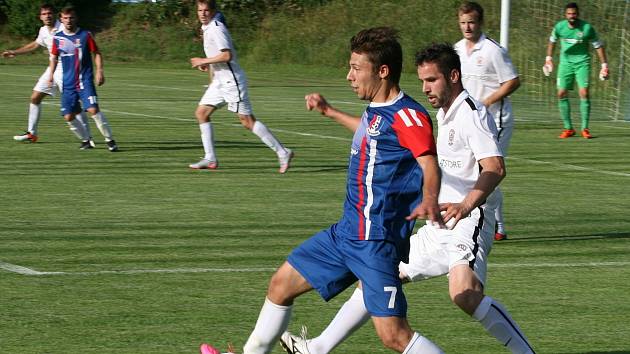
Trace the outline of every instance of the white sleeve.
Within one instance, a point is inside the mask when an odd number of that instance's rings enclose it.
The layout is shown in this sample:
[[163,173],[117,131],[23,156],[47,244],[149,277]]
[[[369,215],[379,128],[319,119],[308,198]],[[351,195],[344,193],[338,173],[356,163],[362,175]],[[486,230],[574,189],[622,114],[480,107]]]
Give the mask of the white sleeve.
[[233,51],[231,47],[231,42],[229,34],[226,27],[223,24],[219,23],[216,26],[212,23],[210,30],[210,35],[214,42],[216,46],[217,50],[221,51],[227,49]]
[[498,143],[497,136],[498,134],[496,126],[492,117],[483,106],[480,110],[473,111],[462,131],[466,134],[469,147],[470,147],[476,160],[478,161],[485,158],[497,156],[502,156]]
[[46,47],[46,44],[44,40],[45,35],[43,32],[45,29],[45,27],[41,27],[38,34],[37,39],[36,37],[35,42],[39,45],[43,47]]
[[503,83],[519,76],[508,54],[506,49],[500,47],[497,51],[493,56],[493,63],[497,76],[499,83]]

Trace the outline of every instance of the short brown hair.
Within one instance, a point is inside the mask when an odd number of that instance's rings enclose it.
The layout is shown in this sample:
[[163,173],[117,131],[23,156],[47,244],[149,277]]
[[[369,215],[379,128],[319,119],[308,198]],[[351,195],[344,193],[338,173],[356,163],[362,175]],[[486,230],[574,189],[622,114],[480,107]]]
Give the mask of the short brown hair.
[[204,4],[208,6],[210,10],[216,10],[216,0],[197,0],[197,5]]
[[461,14],[468,14],[472,12],[477,12],[478,16],[477,20],[481,23],[483,23],[484,16],[484,12],[483,7],[479,4],[475,2],[470,1],[466,1],[459,6],[458,11],[458,15]]
[[72,13],[76,14],[77,13],[75,8],[72,6],[65,6],[65,7],[61,9],[60,14],[68,14]]
[[388,65],[390,74],[388,79],[395,84],[399,84],[402,68],[402,49],[398,39],[398,31],[390,27],[375,27],[377,28],[364,29],[353,36],[350,42],[351,52],[361,54],[366,54],[369,60],[374,67],[375,73],[383,65]]

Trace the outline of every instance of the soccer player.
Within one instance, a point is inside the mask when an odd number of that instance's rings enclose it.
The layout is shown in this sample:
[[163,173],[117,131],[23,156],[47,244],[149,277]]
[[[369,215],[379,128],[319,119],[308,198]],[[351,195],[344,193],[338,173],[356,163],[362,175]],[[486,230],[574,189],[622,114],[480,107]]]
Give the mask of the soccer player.
[[212,20],[216,13],[216,2],[212,0],[197,0],[197,12],[198,18],[202,25],[204,49],[207,58],[190,58],[191,65],[204,71],[210,69],[212,80],[204,95],[201,99],[195,113],[201,132],[201,138],[205,154],[201,160],[188,166],[193,169],[215,169],[219,167],[214,147],[214,133],[210,118],[215,110],[226,104],[228,110],[237,114],[242,125],[256,135],[270,148],[276,153],[279,161],[279,173],[284,174],[289,169],[293,154],[291,150],[284,147],[264,124],[255,118],[248,95],[247,80],[245,74],[238,64],[236,54],[231,37],[223,22]]
[[[498,139],[502,154],[506,157],[514,127],[514,122],[511,102],[508,96],[512,94],[520,85],[519,77],[506,50],[495,41],[489,38],[483,33],[482,28],[484,21],[484,10],[477,2],[464,2],[458,9],[459,26],[464,38],[455,44],[455,49],[460,57],[463,86],[472,97],[483,103],[494,118],[498,131]],[[504,224],[503,211],[503,195],[499,187],[490,196],[491,204],[496,205],[495,211],[496,227],[495,240],[500,241],[507,238]]]
[[[114,152],[119,149],[113,137],[109,122],[99,108],[96,91],[94,85],[94,72],[92,62],[92,53],[94,57],[94,62],[96,66],[96,77],[97,85],[102,85],[105,81],[102,56],[90,32],[77,27],[78,18],[75,9],[71,7],[66,7],[61,10],[61,20],[65,28],[54,36],[51,51],[50,72],[54,73],[60,59],[63,70],[63,89],[61,97],[61,113],[64,118],[72,127],[82,139],[81,150],[94,148],[90,143],[88,134],[80,123],[76,121],[75,116],[81,112],[81,102],[86,111],[90,113],[95,121],[99,130],[104,137],[109,151]],[[53,85],[53,75],[50,73],[49,85]]]
[[[436,160],[431,121],[424,107],[402,92],[398,84],[402,67],[402,51],[394,29],[383,27],[362,30],[351,39],[350,67],[347,78],[353,90],[360,99],[370,102],[362,116],[358,117],[335,109],[319,94],[315,93],[305,96],[307,109],[317,111],[355,132],[351,146],[347,183],[347,191],[342,218],[339,222],[316,234],[296,248],[272,277],[264,304],[255,327],[244,348],[244,354],[259,354],[271,352],[273,346],[288,325],[294,298],[315,288],[325,300],[329,300],[360,279],[363,286],[367,313],[371,315],[378,335],[386,346],[400,353],[443,353],[436,345],[410,328],[406,318],[406,302],[398,272],[398,262],[408,254],[408,236],[412,231],[415,220],[419,216],[442,224],[437,202],[439,187],[439,167]],[[205,344],[201,348],[202,354],[217,354],[217,349]]]
[[[41,115],[41,103],[46,96],[55,96],[57,92],[61,90],[62,69],[60,67],[54,72],[55,84],[51,86],[48,81],[50,76],[48,65],[46,71],[41,75],[32,92],[28,113],[28,122],[27,129],[23,134],[15,135],[14,140],[22,142],[28,142],[35,143],[38,139],[38,126]],[[43,25],[40,29],[37,38],[33,41],[17,49],[3,51],[2,56],[6,58],[11,58],[17,55],[26,54],[37,50],[40,46],[46,48],[50,52],[52,45],[52,39],[55,34],[63,29],[63,25],[55,19],[55,11],[53,6],[49,4],[42,4],[40,7],[39,17]],[[88,123],[81,112],[75,118],[83,124],[88,136],[91,136]]]
[[592,138],[589,128],[590,112],[589,79],[590,79],[591,63],[590,53],[588,47],[590,43],[596,51],[601,65],[599,77],[602,81],[608,78],[609,73],[605,51],[603,44],[599,39],[595,29],[587,22],[578,18],[579,12],[577,3],[572,2],[565,5],[565,19],[555,25],[550,36],[547,48],[547,54],[543,68],[543,72],[548,77],[553,70],[554,66],[552,57],[556,42],[560,41],[560,62],[558,66],[557,83],[557,92],[559,111],[564,125],[564,129],[558,138],[564,139],[571,137],[576,134],[571,121],[570,103],[568,96],[568,91],[573,89],[574,83],[577,83],[580,100],[581,126],[581,134],[583,138],[588,139]]
[[[429,221],[411,237],[409,260],[400,264],[400,276],[407,281],[417,281],[448,274],[449,292],[452,301],[465,312],[479,322],[493,336],[513,353],[534,353],[530,344],[510,315],[499,302],[484,294],[487,262],[493,239],[493,213],[486,213],[486,199],[506,174],[503,160],[497,138],[498,133],[492,117],[483,104],[471,97],[462,85],[459,56],[449,44],[434,44],[415,55],[419,79],[423,82],[422,89],[432,107],[439,108],[436,119],[438,127],[437,146],[438,158],[442,175],[439,201],[447,229]],[[329,352],[369,318],[364,299],[370,299],[365,295],[365,287],[356,289],[350,299],[344,304],[331,323],[320,336],[311,340],[305,340],[286,331],[280,338],[289,354],[320,354]]]

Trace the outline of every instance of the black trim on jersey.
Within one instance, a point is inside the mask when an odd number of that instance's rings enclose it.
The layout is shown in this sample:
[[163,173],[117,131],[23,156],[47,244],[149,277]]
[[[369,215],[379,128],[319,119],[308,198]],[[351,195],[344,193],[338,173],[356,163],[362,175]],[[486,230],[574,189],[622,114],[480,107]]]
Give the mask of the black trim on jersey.
[[[532,352],[533,353],[535,354],[535,352],[525,337],[521,332],[517,326],[512,322],[509,316],[504,313],[500,307],[495,305],[494,302],[490,306],[495,309],[500,315],[504,317],[504,320],[508,323],[509,323],[512,328],[519,336]],[[511,338],[504,345],[504,346],[508,347],[507,346],[511,340]]]
[[228,62],[226,63],[231,72],[235,83],[236,83],[239,96],[239,102],[243,101],[242,100],[242,97],[240,89],[240,86],[235,74],[234,70],[233,70],[231,65],[230,62]]
[[486,36],[486,40],[487,39],[491,42],[493,43],[500,48],[504,48],[499,44],[501,43],[499,43],[495,40]]
[[498,113],[499,119],[499,126],[497,127],[498,131],[497,140],[500,141],[501,135],[503,131],[503,115],[504,103],[504,99],[501,99],[501,101],[500,108]]
[[215,20],[216,21],[213,21],[216,27],[217,26],[218,28],[219,24],[219,21]]
[[465,100],[473,111],[476,111],[477,109],[473,101],[470,97],[467,97]]
[[478,207],[480,214],[479,222],[474,231],[473,236],[474,247],[472,252],[475,257],[472,261],[469,261],[469,267],[474,270],[474,263],[475,263],[477,253],[479,249],[478,237],[483,226],[484,217],[484,213],[482,207]]

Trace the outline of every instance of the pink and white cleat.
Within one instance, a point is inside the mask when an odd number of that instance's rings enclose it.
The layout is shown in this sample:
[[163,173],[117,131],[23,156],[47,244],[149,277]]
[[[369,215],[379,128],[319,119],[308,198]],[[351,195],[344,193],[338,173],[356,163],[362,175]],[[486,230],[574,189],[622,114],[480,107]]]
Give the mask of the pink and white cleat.
[[203,354],[235,354],[233,348],[231,344],[228,345],[228,352],[223,353],[221,352],[217,349],[209,344],[203,343],[200,347],[200,353]]
[[278,173],[282,174],[286,173],[290,167],[291,160],[293,159],[294,155],[294,154],[290,149],[286,149],[287,153],[283,156],[279,157],[279,161],[280,167]]

